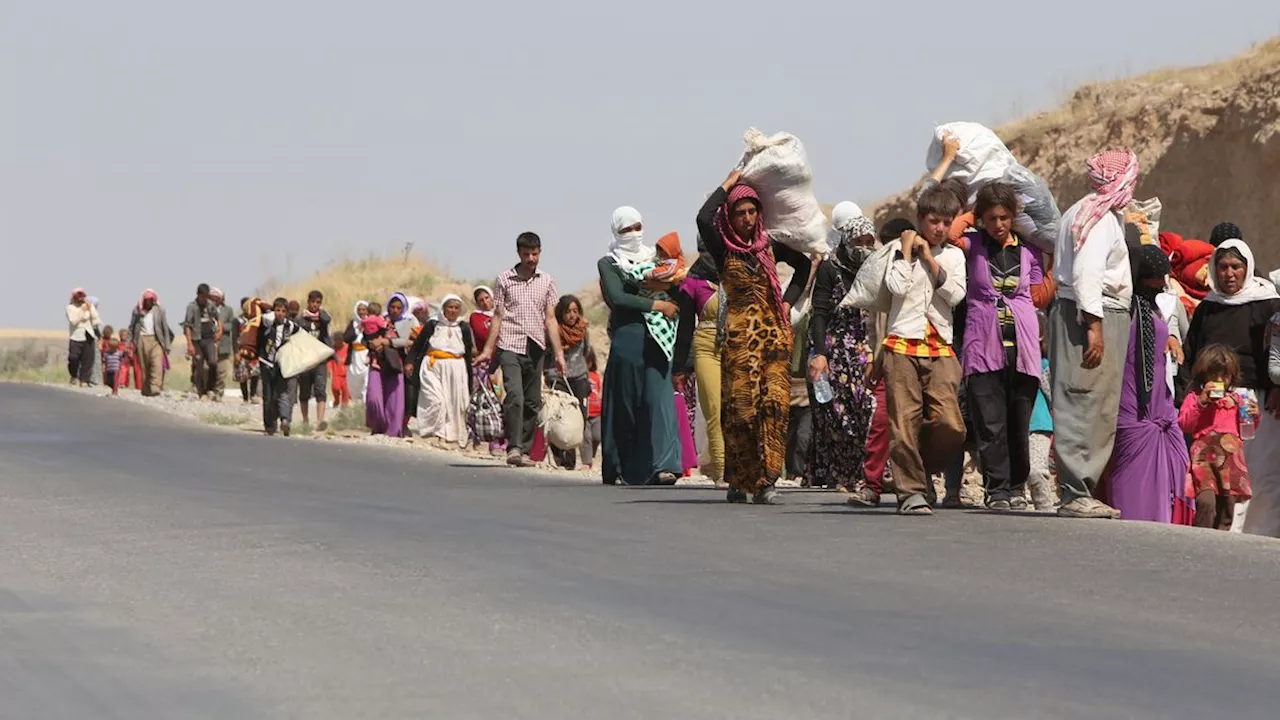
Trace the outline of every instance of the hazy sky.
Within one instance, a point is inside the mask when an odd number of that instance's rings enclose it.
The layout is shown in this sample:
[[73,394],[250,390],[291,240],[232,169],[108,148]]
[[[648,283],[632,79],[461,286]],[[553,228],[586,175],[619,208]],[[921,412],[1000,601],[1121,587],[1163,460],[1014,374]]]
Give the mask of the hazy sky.
[[746,127],[795,132],[810,150],[820,200],[870,203],[917,178],[933,125],[952,120],[1003,121],[1058,104],[1077,83],[1227,58],[1280,31],[1280,4],[1273,0],[1201,2],[985,2],[977,16],[963,2],[705,2],[693,1],[492,3],[283,1],[0,0],[0,225],[7,277],[0,295],[0,326],[65,328],[61,312],[73,285],[99,295],[106,322],[120,324],[144,287],[154,287],[170,308],[185,304],[201,280],[220,286],[235,300],[273,274],[304,275],[336,257],[392,251],[411,241],[462,277],[489,277],[515,261],[514,237],[525,229],[544,237],[544,265],[567,291],[588,282],[608,241],[611,210],[626,203],[642,210],[651,240],[674,228],[692,243],[694,215],[703,198],[738,160]]

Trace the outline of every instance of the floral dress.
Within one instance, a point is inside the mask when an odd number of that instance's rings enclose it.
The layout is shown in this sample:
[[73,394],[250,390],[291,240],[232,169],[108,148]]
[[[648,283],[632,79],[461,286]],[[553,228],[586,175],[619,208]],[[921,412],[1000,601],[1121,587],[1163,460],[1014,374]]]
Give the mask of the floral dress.
[[868,337],[870,319],[867,313],[855,307],[838,307],[847,290],[843,274],[838,274],[832,293],[834,309],[831,313],[827,331],[826,352],[833,395],[832,401],[824,405],[816,405],[813,418],[814,432],[811,468],[814,486],[835,485],[849,489],[862,481],[867,439],[873,413],[874,389],[866,382],[866,372],[873,356]]

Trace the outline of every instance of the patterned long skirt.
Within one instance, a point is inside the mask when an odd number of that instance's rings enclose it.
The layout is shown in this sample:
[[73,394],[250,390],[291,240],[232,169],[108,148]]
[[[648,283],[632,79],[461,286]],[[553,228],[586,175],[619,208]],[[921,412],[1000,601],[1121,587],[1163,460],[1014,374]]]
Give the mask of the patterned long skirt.
[[[833,394],[832,402],[814,407],[814,434],[811,466],[812,482],[815,486],[837,486],[849,489],[863,481],[867,440],[874,408],[874,388],[867,383],[866,373],[873,354],[868,342],[868,319],[865,312],[856,308],[837,308],[830,317],[826,342],[829,373]],[[843,280],[838,280],[833,290],[837,307],[844,294]]]
[[789,325],[784,326],[767,277],[749,259],[728,252],[721,273],[728,304],[722,350],[722,429],[725,446],[725,480],[733,487],[754,495],[773,483],[783,474],[788,433],[790,393],[790,366],[793,337]]

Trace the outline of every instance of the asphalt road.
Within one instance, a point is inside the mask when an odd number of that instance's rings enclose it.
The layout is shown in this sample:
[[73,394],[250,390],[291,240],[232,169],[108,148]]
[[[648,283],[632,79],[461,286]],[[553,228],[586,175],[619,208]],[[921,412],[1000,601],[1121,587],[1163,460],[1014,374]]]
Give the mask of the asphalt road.
[[1275,718],[1280,661],[1280,544],[1266,540],[1137,524],[945,511],[932,518],[898,518],[889,511],[849,511],[831,493],[791,492],[783,508],[728,506],[713,490],[613,488],[379,448],[276,439],[187,425],[129,403],[27,386],[0,385],[0,718],[664,718]]

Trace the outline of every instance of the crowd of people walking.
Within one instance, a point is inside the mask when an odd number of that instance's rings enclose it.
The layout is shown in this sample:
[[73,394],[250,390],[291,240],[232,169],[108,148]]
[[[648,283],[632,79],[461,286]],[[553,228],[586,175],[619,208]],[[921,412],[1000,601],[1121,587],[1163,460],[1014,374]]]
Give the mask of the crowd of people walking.
[[[146,290],[120,333],[103,326],[94,301],[77,287],[66,310],[71,335],[67,370],[73,383],[93,382],[97,360],[112,391],[132,384],[148,396],[160,393],[174,339],[185,339],[195,394],[222,402],[228,384],[239,383],[242,402],[261,402],[265,433],[290,435],[294,404],[323,430],[327,406],[363,402],[368,431],[397,438],[413,432],[443,447],[484,447],[514,466],[529,466],[546,454],[562,467],[600,468],[604,484],[673,484],[697,466],[725,490],[728,503],[780,504],[777,481],[790,474],[809,486],[838,489],[852,506],[875,507],[891,491],[902,515],[931,515],[936,507],[963,507],[960,491],[966,449],[983,476],[984,508],[994,512],[1033,510],[1080,518],[1123,518],[1280,536],[1280,391],[1280,296],[1272,279],[1260,276],[1239,228],[1226,222],[1214,230],[1205,297],[1189,307],[1171,276],[1170,256],[1159,242],[1146,242],[1124,216],[1141,175],[1133,151],[1100,152],[1084,167],[1093,190],[1063,213],[1052,253],[1014,231],[1024,201],[1011,185],[990,181],[975,192],[937,172],[918,187],[915,214],[876,224],[851,201],[833,207],[830,252],[812,256],[775,240],[764,226],[768,202],[735,171],[714,189],[696,215],[698,255],[690,264],[674,232],[650,245],[640,211],[624,206],[612,213],[610,246],[597,263],[600,291],[609,311],[610,352],[601,374],[582,303],[541,269],[542,239],[530,231],[516,237],[517,263],[465,298],[449,294],[432,303],[404,292],[356,303],[344,325],[335,325],[318,290],[300,302],[244,298],[236,312],[219,289],[200,284],[176,336],[155,292]],[[290,378],[280,370],[280,351],[300,332],[334,350],[329,361]],[[875,257],[885,257],[880,304],[850,303],[850,293]],[[571,440],[549,430],[543,400],[556,392],[572,399]]]

